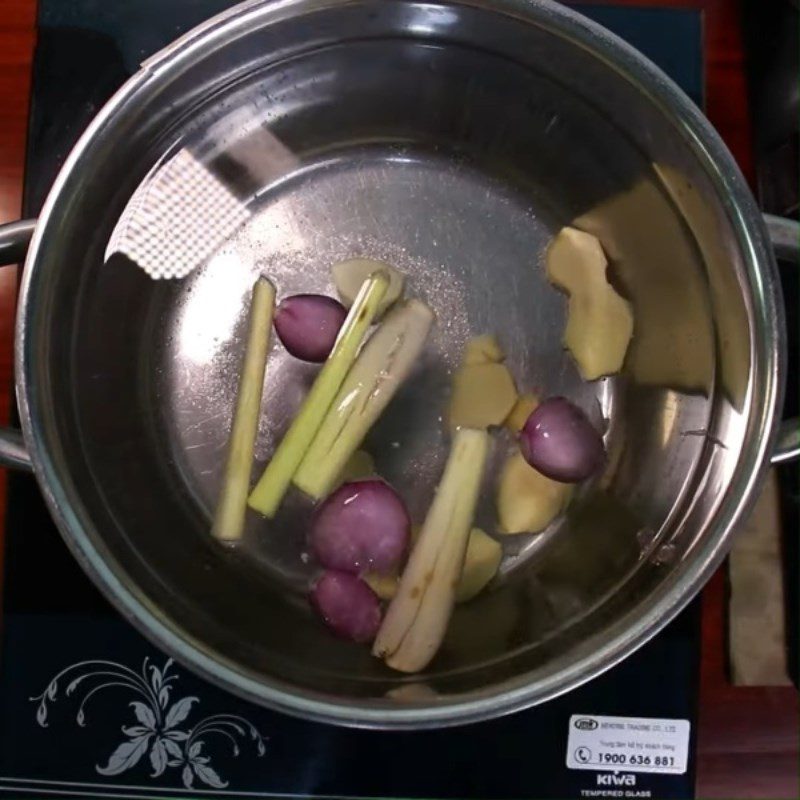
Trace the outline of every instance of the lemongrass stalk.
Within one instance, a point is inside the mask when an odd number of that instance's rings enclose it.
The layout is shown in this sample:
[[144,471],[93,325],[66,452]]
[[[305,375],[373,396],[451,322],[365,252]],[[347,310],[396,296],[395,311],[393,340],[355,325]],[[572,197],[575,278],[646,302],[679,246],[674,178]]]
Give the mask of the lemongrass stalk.
[[330,492],[351,457],[411,371],[420,355],[435,316],[428,306],[418,300],[410,300],[392,309],[365,345],[349,372],[294,477],[295,485],[313,498],[320,499]]
[[388,286],[388,279],[382,271],[371,275],[364,283],[344,322],[332,351],[318,375],[299,411],[249,497],[248,504],[255,510],[268,517],[274,516],[299,465],[313,439],[356,357],[367,330],[375,317]]
[[389,608],[374,643],[373,654],[384,659],[389,666],[402,672],[416,672],[425,668],[436,653],[444,637],[454,604],[456,590],[462,570],[489,445],[489,436],[485,430],[459,429],[455,434],[449,457],[434,499]]
[[264,379],[275,301],[275,289],[271,282],[262,276],[256,282],[253,288],[250,310],[248,335],[231,428],[228,451],[222,486],[212,525],[212,534],[220,540],[233,541],[240,539],[243,532],[255,442],[257,434]]

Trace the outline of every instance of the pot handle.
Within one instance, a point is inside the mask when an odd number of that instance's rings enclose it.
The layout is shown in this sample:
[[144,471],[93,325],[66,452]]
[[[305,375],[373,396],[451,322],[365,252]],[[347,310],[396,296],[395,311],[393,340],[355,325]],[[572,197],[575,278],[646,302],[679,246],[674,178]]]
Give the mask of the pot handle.
[[[768,214],[764,214],[764,218],[770,239],[777,258],[787,261],[794,262],[797,266],[800,261],[800,222]],[[791,418],[781,423],[771,460],[772,464],[779,464],[800,458],[800,418]]]
[[[24,260],[35,228],[36,220],[23,220],[16,222],[0,225],[0,266],[18,263]],[[29,471],[33,469],[21,432],[17,430],[8,428],[0,428],[0,466]]]

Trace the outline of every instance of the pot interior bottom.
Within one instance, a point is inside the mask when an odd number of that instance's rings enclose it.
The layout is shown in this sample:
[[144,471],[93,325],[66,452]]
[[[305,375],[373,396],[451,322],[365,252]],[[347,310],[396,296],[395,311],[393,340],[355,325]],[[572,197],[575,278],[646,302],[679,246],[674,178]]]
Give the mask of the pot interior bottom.
[[[418,366],[364,443],[380,475],[401,491],[415,524],[421,524],[444,465],[449,441],[445,420],[453,373],[468,337],[488,332],[498,337],[520,391],[567,396],[597,416],[611,416],[614,379],[585,383],[560,343],[565,321],[566,298],[544,278],[543,253],[553,234],[552,212],[454,158],[403,147],[367,147],[317,161],[258,197],[241,229],[204,265],[183,282],[163,313],[166,337],[161,355],[154,407],[159,409],[167,460],[175,464],[174,478],[185,482],[203,517],[210,518],[219,489],[244,340],[249,293],[256,276],[263,273],[275,283],[279,297],[307,292],[335,295],[329,267],[336,261],[353,257],[378,258],[394,265],[407,275],[406,295],[420,297],[434,309],[438,321]],[[305,592],[317,568],[305,553],[310,504],[294,491],[274,522],[250,514],[243,550],[267,575],[290,591]],[[292,358],[273,335],[256,454],[255,479],[286,429],[320,367]],[[490,533],[496,532],[495,486],[501,465],[516,446],[511,434],[498,431],[476,522]],[[502,575],[518,569],[564,526],[563,517],[540,536],[509,537]]]

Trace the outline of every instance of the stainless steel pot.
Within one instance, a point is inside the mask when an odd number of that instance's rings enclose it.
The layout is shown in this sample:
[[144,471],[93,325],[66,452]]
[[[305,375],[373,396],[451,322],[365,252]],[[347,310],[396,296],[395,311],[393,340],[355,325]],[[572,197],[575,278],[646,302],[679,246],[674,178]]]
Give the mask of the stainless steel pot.
[[[4,459],[13,466],[32,466],[54,517],[76,557],[124,616],[162,648],[218,684],[257,702],[306,717],[344,724],[401,728],[473,722],[541,702],[577,686],[618,662],[675,617],[720,562],[768,464],[798,454],[797,427],[788,428],[776,447],[776,422],[786,367],[780,294],[766,227],[732,158],[701,114],[665,76],[627,45],[575,13],[545,1],[284,0],[246,3],[203,25],[154,57],[113,97],[78,143],[58,177],[38,221],[2,229],[0,258],[16,261],[33,231],[22,284],[16,339],[17,393],[24,435],[4,433]],[[215,545],[208,534],[241,350],[247,290],[257,272],[270,273],[282,292],[329,290],[328,268],[334,258],[368,254],[395,262],[438,312],[438,332],[408,391],[398,397],[369,441],[381,473],[400,488],[418,519],[431,497],[446,446],[438,421],[451,368],[468,332],[493,331],[503,341],[521,387],[571,395],[590,411],[597,400],[608,420],[608,471],[576,498],[566,518],[538,537],[514,537],[492,590],[456,611],[443,649],[428,671],[417,677],[394,675],[362,649],[333,639],[310,614],[303,596],[313,568],[302,561],[304,504],[293,498],[273,525],[252,518],[244,546],[232,552]],[[556,229],[573,223],[599,235],[612,261],[613,279],[636,309],[636,334],[621,376],[583,384],[560,344],[565,302],[543,279],[540,256]],[[257,458],[264,462],[313,374],[275,346],[270,362]],[[188,273],[180,279],[154,280],[132,262],[132,254],[151,271]],[[788,250],[797,245],[797,231],[773,220]],[[490,475],[480,522],[493,527]]]

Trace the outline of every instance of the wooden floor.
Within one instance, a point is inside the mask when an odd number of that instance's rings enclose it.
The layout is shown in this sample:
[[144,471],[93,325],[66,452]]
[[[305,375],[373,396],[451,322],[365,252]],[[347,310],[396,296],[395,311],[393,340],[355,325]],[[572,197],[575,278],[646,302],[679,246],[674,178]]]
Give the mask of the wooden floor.
[[[703,644],[699,734],[698,798],[757,798],[763,800],[800,797],[798,778],[798,695],[793,689],[739,688],[730,686],[725,671],[725,575],[720,571],[710,583],[703,595]],[[736,157],[749,180],[754,178],[738,0],[615,0],[619,5],[653,5],[704,8],[707,64],[706,86],[708,115]],[[35,38],[35,0],[0,0],[0,223],[18,218],[20,212],[31,61]],[[0,421],[7,422],[12,390],[12,331],[17,275],[13,268],[0,269]],[[0,512],[5,506],[5,476],[0,469]]]

